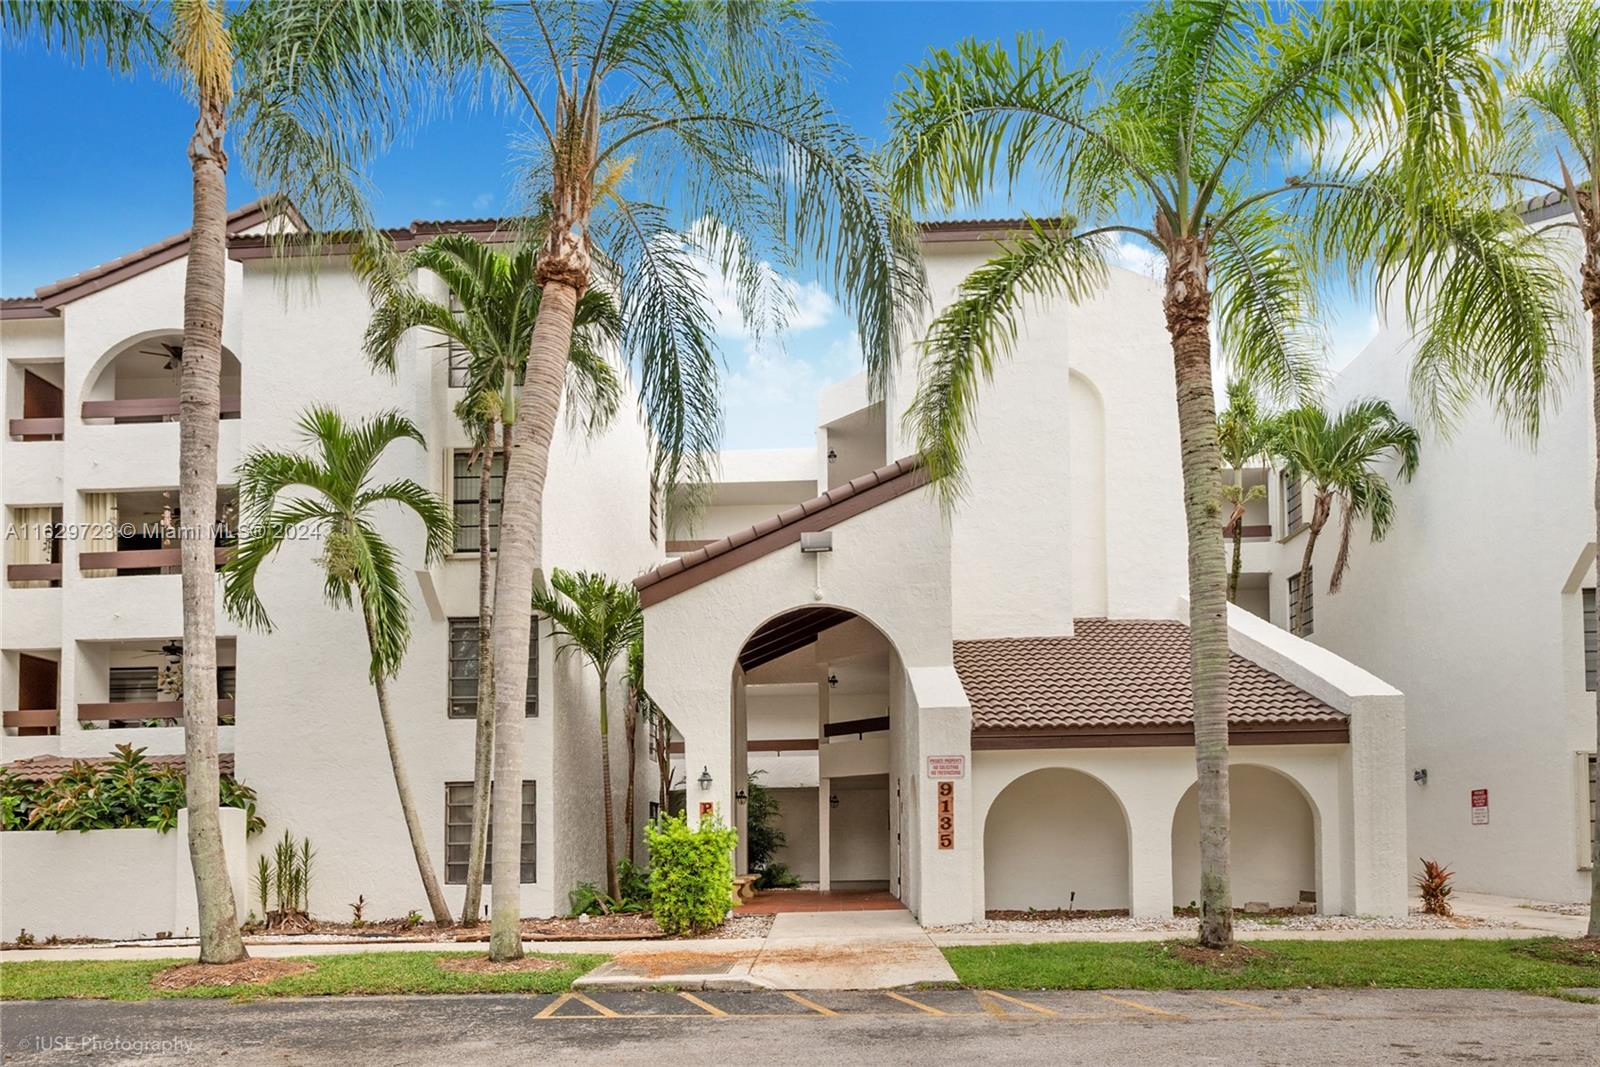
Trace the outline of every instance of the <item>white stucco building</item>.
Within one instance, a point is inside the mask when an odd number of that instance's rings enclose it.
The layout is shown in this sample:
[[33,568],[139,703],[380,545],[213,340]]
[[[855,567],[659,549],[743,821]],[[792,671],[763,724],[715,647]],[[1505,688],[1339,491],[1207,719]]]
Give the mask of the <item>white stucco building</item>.
[[[1182,519],[1170,358],[1154,282],[1119,270],[1088,303],[1037,307],[1012,359],[984,391],[966,498],[945,514],[899,428],[912,368],[885,403],[870,403],[859,378],[823,392],[815,449],[726,454],[706,510],[653,542],[645,438],[631,411],[591,441],[563,425],[554,452],[545,517],[546,563],[637,578],[646,607],[651,693],[677,727],[689,811],[741,822],[744,774],[758,768],[780,793],[790,866],[827,885],[887,886],[926,923],[966,921],[994,908],[1103,908],[1162,915],[1198,896]],[[157,754],[183,750],[157,682],[181,628],[176,549],[116,532],[173,507],[177,478],[176,375],[185,235],[0,305],[7,435],[0,445],[0,494],[8,524],[60,520],[70,533],[51,544],[10,537],[0,601],[0,759],[40,770],[131,742]],[[1399,691],[1357,667],[1242,610],[1232,613],[1235,900],[1384,915],[1405,911],[1405,706]],[[313,544],[291,544],[264,569],[263,597],[279,628],[267,635],[218,619],[226,716],[220,739],[238,777],[257,789],[270,836],[308,836],[320,852],[312,906],[327,915],[364,895],[371,915],[400,914],[423,903],[396,805],[356,617],[323,604]],[[449,355],[423,334],[412,335],[395,379],[370,373],[360,350],[368,300],[339,256],[323,262],[313,290],[268,261],[259,208],[232,216],[221,442],[223,479],[250,447],[293,445],[299,411],[329,401],[352,417],[395,406],[421,425],[430,447],[392,449],[383,473],[413,477],[475,514],[476,477],[455,478],[467,443],[455,421]],[[406,758],[434,858],[459,903],[460,810],[448,802],[471,777],[475,527],[464,529],[459,554],[425,568],[419,528],[396,515],[385,530],[413,567],[414,641],[393,692]],[[561,913],[574,883],[602,879],[594,683],[544,635],[527,741],[524,914]],[[939,300],[987,253],[993,227],[963,223],[926,227],[929,274]],[[418,223],[393,235],[405,245],[447,226]]]

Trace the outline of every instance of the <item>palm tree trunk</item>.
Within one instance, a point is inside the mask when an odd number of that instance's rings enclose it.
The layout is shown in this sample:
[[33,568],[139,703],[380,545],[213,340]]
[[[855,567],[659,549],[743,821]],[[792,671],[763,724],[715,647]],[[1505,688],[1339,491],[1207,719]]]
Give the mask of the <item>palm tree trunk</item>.
[[658,779],[658,812],[662,815],[670,814],[670,783],[671,779],[670,736],[671,731],[666,718],[660,708],[656,707],[652,712],[652,729],[656,738]]
[[624,817],[626,840],[626,856],[630,864],[635,863],[636,811],[637,739],[639,725],[637,692],[630,686],[625,712],[628,765],[628,774],[625,794]]
[[[452,918],[432,864],[415,805],[389,706],[386,680],[380,672],[374,679],[374,686],[393,775],[405,823],[423,885],[435,922],[444,927],[451,925]],[[370,613],[363,597],[362,609],[370,651],[375,653],[376,645]]]
[[1314,550],[1331,508],[1331,500],[1320,491],[1315,498],[1299,575],[1295,601],[1293,605],[1290,626],[1291,633],[1304,617],[1303,608],[1311,587]]
[[203,97],[189,151],[193,175],[193,217],[185,280],[183,352],[180,377],[180,546],[183,617],[183,707],[189,850],[196,890],[201,963],[226,963],[246,959],[220,830],[217,713],[215,607],[215,539],[222,332],[226,275],[226,157],[223,146],[225,115],[221,102]]
[[461,917],[463,926],[476,925],[479,920],[488,829],[494,729],[491,555],[492,551],[488,518],[490,499],[494,435],[492,422],[486,430],[480,469],[478,498],[479,518],[479,570],[478,687],[474,744],[474,772],[467,882]]
[[492,822],[494,830],[490,957],[497,960],[520,958],[520,859],[523,740],[531,600],[536,571],[541,567],[543,493],[551,444],[555,432],[580,288],[576,278],[562,277],[544,281],[517,421],[505,465],[495,593],[494,657],[496,662],[494,779],[506,784],[493,795]]
[[619,894],[615,852],[613,789],[609,743],[608,702],[608,684],[606,674],[602,671],[599,675],[599,719],[600,733],[607,892],[614,900]]
[[1242,519],[1234,525],[1231,536],[1232,550],[1232,556],[1228,582],[1228,593],[1227,598],[1230,603],[1237,603],[1238,585],[1242,567]]
[[1201,867],[1199,941],[1204,947],[1223,948],[1232,944],[1228,714],[1229,643],[1227,617],[1226,576],[1215,543],[1220,506],[1221,462],[1217,436],[1208,329],[1210,306],[1205,246],[1201,239],[1173,237],[1170,243],[1164,307],[1174,358],[1188,544],[1191,656]]

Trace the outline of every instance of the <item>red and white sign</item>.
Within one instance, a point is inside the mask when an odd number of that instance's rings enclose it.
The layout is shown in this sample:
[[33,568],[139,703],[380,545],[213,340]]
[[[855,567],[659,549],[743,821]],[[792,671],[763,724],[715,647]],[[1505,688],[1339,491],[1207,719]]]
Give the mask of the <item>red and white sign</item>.
[[928,768],[928,777],[932,779],[960,779],[965,777],[966,756],[962,755],[951,755],[947,756],[931,756],[927,758]]
[[1488,825],[1490,821],[1488,790],[1485,788],[1471,790],[1471,825]]

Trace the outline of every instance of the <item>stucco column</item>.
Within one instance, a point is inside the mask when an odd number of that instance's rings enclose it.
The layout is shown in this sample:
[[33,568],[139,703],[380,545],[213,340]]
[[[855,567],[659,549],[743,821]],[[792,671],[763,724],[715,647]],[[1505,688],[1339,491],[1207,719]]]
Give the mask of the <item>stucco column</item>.
[[818,791],[818,851],[819,889],[824,892],[830,891],[831,882],[831,779],[820,776]]
[[734,796],[732,820],[738,831],[738,843],[735,856],[735,871],[740,874],[749,874],[748,841],[748,803],[737,799],[738,794],[748,790],[748,723],[747,690],[744,671],[740,668],[734,671],[732,706],[732,789]]
[[1129,824],[1129,907],[1132,916],[1171,918],[1173,909],[1172,829],[1173,815],[1182,790],[1174,797],[1166,789],[1150,789],[1147,784],[1145,788],[1125,788],[1117,791],[1124,804]]
[[[982,837],[974,815],[974,778],[971,762],[971,710],[954,667],[907,668],[906,701],[910,734],[910,775],[906,784],[916,801],[907,814],[906,832],[912,835],[915,846],[909,859],[916,869],[912,905],[922,925],[961,924],[982,917],[975,912],[973,852]],[[965,770],[959,778],[934,778],[929,775],[928,758],[933,757],[959,757]],[[942,843],[939,827],[941,800],[953,819],[953,839]],[[942,797],[941,785],[949,791]]]
[[1350,755],[1352,818],[1353,884],[1350,888],[1354,912],[1359,915],[1402,916],[1408,912],[1407,878],[1405,725],[1403,696],[1365,696],[1356,700],[1350,712]]
[[[702,805],[710,803],[712,812],[726,825],[732,825],[734,806],[733,746],[730,727],[719,729],[701,729],[684,737],[684,760],[686,809],[689,825],[694,828],[700,826]],[[710,789],[702,789],[699,780],[702,772],[709,772],[712,780]]]

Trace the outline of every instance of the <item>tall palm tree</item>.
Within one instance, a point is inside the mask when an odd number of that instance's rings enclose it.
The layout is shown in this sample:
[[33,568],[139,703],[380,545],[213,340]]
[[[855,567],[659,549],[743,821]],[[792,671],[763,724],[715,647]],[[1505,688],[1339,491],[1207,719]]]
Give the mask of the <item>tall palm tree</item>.
[[[461,923],[476,925],[481,902],[488,822],[494,727],[492,629],[492,546],[489,520],[493,463],[498,439],[502,458],[508,453],[540,292],[535,280],[536,247],[528,242],[500,249],[463,234],[446,234],[400,256],[386,239],[367,244],[355,261],[374,299],[374,312],[365,337],[366,354],[374,367],[394,375],[400,341],[412,328],[430,328],[466,353],[466,391],[454,410],[475,446],[468,460],[478,462],[479,656],[470,847]],[[589,290],[579,300],[569,356],[567,390],[569,418],[583,417],[590,432],[602,430],[614,416],[620,400],[620,382],[603,349],[620,341],[621,325],[616,302],[603,290]],[[411,281],[418,270],[427,270],[445,282],[451,301],[442,304],[421,294]]]
[[419,98],[468,55],[467,22],[429,0],[349,0],[253,0],[230,6],[219,0],[75,0],[71,4],[9,0],[0,7],[0,27],[8,39],[39,41],[82,62],[95,55],[115,69],[171,75],[196,105],[197,119],[188,146],[194,204],[185,276],[179,422],[180,506],[187,535],[180,537],[185,661],[183,707],[190,854],[197,892],[201,961],[228,962],[245,958],[220,835],[215,672],[215,566],[212,531],[216,524],[217,444],[226,262],[226,140],[230,132],[258,189],[291,198],[317,230],[367,228],[364,173],[375,151],[393,137]]
[[[1460,153],[1472,121],[1492,122],[1496,77],[1486,49],[1492,4],[1417,5],[1395,0],[1323,5],[1314,11],[1226,0],[1161,0],[1134,17],[1125,40],[1128,63],[1102,92],[1093,64],[1067,66],[1061,46],[1020,37],[1012,49],[972,39],[936,53],[913,72],[893,105],[895,187],[917,207],[947,210],[991,196],[995,186],[1044,185],[1060,218],[1030,222],[963,282],[927,334],[922,378],[908,418],[932,474],[951,500],[958,494],[978,391],[1013,345],[1023,308],[1036,296],[1080,297],[1102,283],[1107,242],[1126,238],[1149,246],[1165,265],[1163,311],[1172,346],[1187,527],[1192,681],[1201,837],[1200,941],[1217,948],[1233,940],[1229,850],[1226,575],[1216,542],[1221,496],[1210,330],[1215,324],[1227,361],[1282,400],[1314,385],[1321,346],[1315,304],[1318,272],[1359,239],[1347,228],[1321,227],[1319,256],[1293,230],[1315,209],[1349,218],[1359,206],[1394,233],[1412,236],[1417,207],[1439,158]],[[1341,150],[1335,119],[1395,134],[1394,188],[1365,178],[1360,153]],[[1357,277],[1392,276],[1421,241],[1400,241],[1389,260],[1353,268]],[[1309,173],[1273,179],[1301,147],[1310,149]]]
[[[856,134],[827,107],[818,85],[832,56],[811,11],[799,4],[684,4],[652,0],[554,1],[491,9],[481,27],[490,65],[532,132],[526,187],[546,218],[535,269],[542,292],[505,479],[495,597],[497,605],[529,604],[541,566],[543,492],[579,299],[595,284],[613,290],[621,304],[625,349],[635,366],[642,410],[656,442],[653,476],[658,501],[676,484],[706,480],[720,432],[717,359],[701,291],[712,266],[731,272],[742,311],[762,330],[779,324],[793,301],[770,263],[816,271],[856,319],[877,394],[895,361],[903,313],[923,292],[913,230],[898,219]],[[495,619],[495,779],[520,781],[529,620],[524,611],[501,611]],[[520,957],[515,854],[520,814],[514,791],[502,790],[493,802],[495,888],[490,953],[496,960]]]
[[1337,501],[1340,506],[1340,544],[1329,582],[1330,593],[1338,593],[1348,566],[1352,526],[1356,519],[1369,518],[1373,542],[1383,540],[1393,519],[1395,503],[1388,479],[1374,467],[1387,458],[1399,460],[1399,478],[1408,482],[1414,475],[1419,460],[1420,438],[1414,427],[1398,417],[1388,402],[1380,399],[1355,400],[1333,418],[1321,406],[1305,405],[1283,415],[1275,445],[1290,474],[1310,484],[1314,496],[1292,618],[1304,618],[1303,606],[1310,590],[1314,549]]
[[237,551],[224,568],[223,595],[228,613],[250,626],[270,631],[274,627],[255,586],[260,567],[290,538],[312,531],[323,540],[324,596],[333,607],[358,607],[370,650],[369,668],[396,788],[422,884],[436,923],[450,925],[451,916],[429,855],[389,705],[387,681],[398,673],[410,636],[411,608],[401,564],[375,524],[385,505],[396,505],[414,514],[423,524],[428,562],[436,561],[452,550],[454,520],[447,502],[409,478],[374,483],[374,471],[388,446],[407,439],[425,448],[422,432],[398,411],[384,411],[352,425],[331,408],[316,406],[304,412],[298,424],[308,452],[252,451],[240,464],[238,479],[243,535]]
[[1248,504],[1267,495],[1266,485],[1245,486],[1244,481],[1245,467],[1269,457],[1277,422],[1262,410],[1253,385],[1247,379],[1235,378],[1226,386],[1227,406],[1217,415],[1217,434],[1220,459],[1224,466],[1234,472],[1233,482],[1221,485],[1222,499],[1232,505],[1232,512],[1223,526],[1223,534],[1230,539],[1232,548],[1228,578],[1227,597],[1230,602],[1237,603],[1238,586],[1242,565],[1243,522]]
[[624,806],[624,818],[627,858],[631,864],[636,860],[638,745],[639,731],[651,726],[658,711],[645,688],[644,674],[645,664],[643,634],[629,646],[625,679],[628,765],[628,775]]
[[615,851],[615,827],[609,739],[609,680],[618,658],[630,655],[631,649],[642,643],[644,622],[637,589],[629,582],[618,582],[602,574],[583,571],[573,573],[557,568],[550,575],[550,591],[536,590],[533,595],[533,610],[551,621],[554,636],[561,641],[559,652],[574,652],[589,662],[596,672],[599,685],[599,720],[607,892],[614,898],[620,896]]

